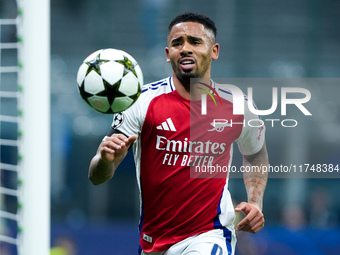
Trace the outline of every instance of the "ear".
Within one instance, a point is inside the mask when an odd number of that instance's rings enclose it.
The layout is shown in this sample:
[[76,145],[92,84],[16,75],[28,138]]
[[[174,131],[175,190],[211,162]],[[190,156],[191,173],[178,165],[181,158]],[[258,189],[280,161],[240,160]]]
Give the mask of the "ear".
[[169,50],[168,46],[167,48],[166,46],[165,51],[167,59],[167,63],[170,63]]
[[218,59],[220,47],[218,43],[215,43],[212,48],[212,52],[211,56],[213,60],[217,60]]

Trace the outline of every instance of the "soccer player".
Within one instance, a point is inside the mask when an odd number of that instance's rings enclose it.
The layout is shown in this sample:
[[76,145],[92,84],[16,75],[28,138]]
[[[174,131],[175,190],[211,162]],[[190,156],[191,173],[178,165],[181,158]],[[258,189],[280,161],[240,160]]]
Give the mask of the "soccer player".
[[[220,46],[215,42],[216,30],[214,22],[203,14],[185,13],[176,17],[169,25],[168,44],[165,50],[167,60],[172,66],[173,71],[171,76],[160,81],[143,86],[141,96],[133,106],[124,112],[115,115],[110,131],[104,138],[90,164],[89,177],[93,184],[98,185],[111,179],[119,165],[126,155],[130,146],[133,146],[138,185],[140,190],[141,207],[140,226],[140,254],[170,255],[187,254],[193,255],[234,254],[236,241],[234,223],[235,212],[243,212],[245,216],[235,229],[255,233],[264,227],[264,217],[262,213],[262,202],[267,180],[267,175],[261,172],[261,166],[269,165],[264,136],[264,127],[251,127],[247,125],[239,125],[223,126],[218,129],[211,124],[212,120],[233,118],[234,123],[246,123],[250,119],[258,120],[258,116],[254,115],[246,108],[243,115],[233,116],[232,109],[233,104],[232,95],[218,84],[210,80],[212,60],[218,60]],[[243,165],[247,167],[258,166],[260,172],[244,172],[244,181],[249,201],[239,203],[234,210],[228,187],[228,176],[213,178],[205,175],[194,179],[191,174],[205,167],[215,165],[230,166],[232,154],[232,145],[235,140],[243,157]],[[208,78],[209,82],[208,87],[221,97],[221,108],[217,109],[210,99],[206,101],[208,114],[202,115],[200,107],[192,97],[201,91],[190,86],[190,78]]]

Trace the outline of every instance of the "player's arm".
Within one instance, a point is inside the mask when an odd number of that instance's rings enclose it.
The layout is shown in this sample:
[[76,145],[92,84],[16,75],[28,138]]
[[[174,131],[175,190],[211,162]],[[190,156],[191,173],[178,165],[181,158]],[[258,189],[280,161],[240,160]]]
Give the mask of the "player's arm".
[[138,136],[134,135],[128,138],[123,134],[119,133],[115,133],[110,136],[105,136],[98,148],[96,155],[92,158],[89,169],[89,179],[94,185],[98,185],[110,180],[113,176],[117,168],[127,154],[128,150],[132,143],[136,141],[137,137]]
[[245,172],[243,176],[248,198],[248,202],[243,202],[238,205],[234,210],[238,212],[242,212],[246,215],[244,219],[238,224],[236,229],[253,233],[255,233],[262,229],[264,225],[264,216],[262,212],[263,198],[267,182],[268,175],[267,171],[263,171],[263,166],[267,167],[268,170],[269,161],[268,163],[268,155],[265,142],[262,148],[259,152],[252,155],[243,155],[243,167],[252,167],[252,169],[257,169],[257,171],[253,171]]

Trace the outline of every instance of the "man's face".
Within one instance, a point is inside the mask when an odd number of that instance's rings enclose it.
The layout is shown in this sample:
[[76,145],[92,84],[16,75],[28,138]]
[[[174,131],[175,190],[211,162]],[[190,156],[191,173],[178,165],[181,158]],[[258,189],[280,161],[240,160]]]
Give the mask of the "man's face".
[[183,85],[188,85],[190,82],[190,78],[210,78],[211,63],[214,58],[215,61],[218,57],[219,49],[219,45],[214,42],[214,37],[213,32],[205,28],[203,24],[192,22],[184,22],[175,25],[170,32],[168,39],[168,47],[164,50],[166,50],[167,61],[171,63],[174,72]]

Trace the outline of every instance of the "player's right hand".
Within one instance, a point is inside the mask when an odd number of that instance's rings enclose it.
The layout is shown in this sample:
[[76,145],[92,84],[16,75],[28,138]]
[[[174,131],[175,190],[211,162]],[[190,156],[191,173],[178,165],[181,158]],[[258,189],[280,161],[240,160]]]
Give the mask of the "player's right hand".
[[102,160],[107,163],[113,162],[114,160],[118,158],[125,157],[126,154],[128,149],[131,145],[131,144],[135,142],[137,138],[137,135],[134,135],[128,138],[125,135],[121,134],[113,134],[111,137],[105,136],[101,143],[99,147],[99,151],[101,159]]

